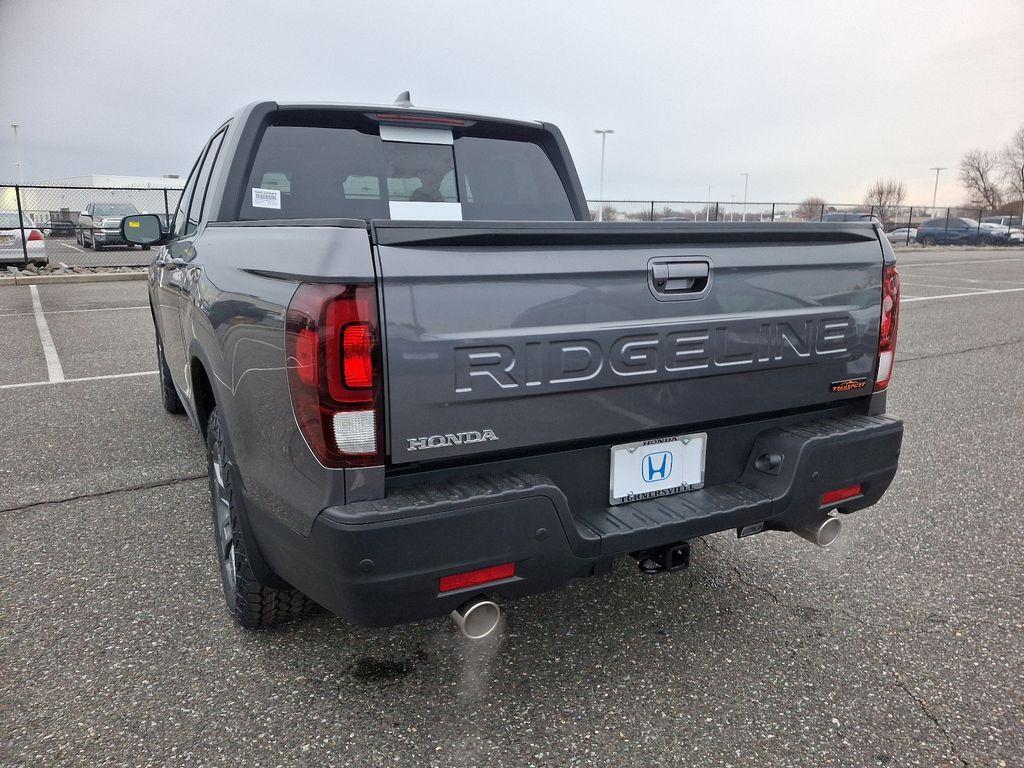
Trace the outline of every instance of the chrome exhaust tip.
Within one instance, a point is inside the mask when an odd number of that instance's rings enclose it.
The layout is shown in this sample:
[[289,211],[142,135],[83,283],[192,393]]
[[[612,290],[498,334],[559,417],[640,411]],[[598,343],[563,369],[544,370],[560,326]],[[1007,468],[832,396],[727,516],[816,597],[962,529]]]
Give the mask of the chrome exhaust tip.
[[498,625],[501,614],[499,606],[491,600],[478,597],[467,601],[451,612],[451,618],[464,636],[471,640],[481,640],[492,634]]
[[814,524],[795,531],[798,535],[816,545],[822,547],[828,547],[837,539],[841,531],[842,525],[840,520],[832,515],[828,515],[818,522]]

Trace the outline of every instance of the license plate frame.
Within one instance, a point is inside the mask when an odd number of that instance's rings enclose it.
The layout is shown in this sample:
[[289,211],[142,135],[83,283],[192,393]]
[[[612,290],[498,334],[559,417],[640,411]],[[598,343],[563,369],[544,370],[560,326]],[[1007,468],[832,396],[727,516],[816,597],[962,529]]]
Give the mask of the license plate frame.
[[[609,474],[609,505],[618,505],[697,490],[704,486],[707,433],[701,432],[657,438],[612,446],[609,450],[610,465]],[[650,466],[644,467],[648,456],[652,457]],[[666,477],[659,477],[663,470]],[[645,474],[649,474],[651,479],[646,479]],[[662,464],[667,460],[669,467]]]

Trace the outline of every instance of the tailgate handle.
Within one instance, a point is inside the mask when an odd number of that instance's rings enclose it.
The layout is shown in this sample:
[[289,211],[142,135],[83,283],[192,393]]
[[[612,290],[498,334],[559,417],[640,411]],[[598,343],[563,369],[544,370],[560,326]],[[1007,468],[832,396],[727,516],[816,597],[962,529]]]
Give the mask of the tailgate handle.
[[651,264],[652,283],[655,291],[659,293],[669,294],[688,293],[698,293],[704,290],[707,286],[709,275],[709,263],[701,261],[664,261]]

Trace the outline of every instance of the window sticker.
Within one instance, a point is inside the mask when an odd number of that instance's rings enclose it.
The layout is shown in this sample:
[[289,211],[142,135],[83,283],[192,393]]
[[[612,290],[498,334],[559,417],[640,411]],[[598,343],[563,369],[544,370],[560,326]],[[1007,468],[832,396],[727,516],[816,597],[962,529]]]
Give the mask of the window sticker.
[[252,198],[252,207],[258,208],[281,209],[281,191],[276,189],[251,188]]
[[389,205],[389,212],[391,220],[456,221],[463,220],[461,203],[455,202],[423,202],[390,200]]

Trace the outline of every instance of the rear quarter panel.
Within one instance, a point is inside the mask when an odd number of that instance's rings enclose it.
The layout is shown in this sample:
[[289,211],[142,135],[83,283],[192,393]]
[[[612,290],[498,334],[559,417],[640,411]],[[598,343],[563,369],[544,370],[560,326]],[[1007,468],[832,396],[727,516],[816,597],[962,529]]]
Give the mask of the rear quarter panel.
[[344,471],[324,468],[307,447],[295,423],[288,384],[284,338],[286,309],[299,283],[304,281],[349,282],[373,282],[373,267],[365,228],[312,227],[208,226],[195,243],[195,263],[201,268],[184,330],[192,366],[201,361],[210,379],[217,405],[226,421],[229,439],[247,499],[305,535],[317,514],[326,506],[344,503]]

